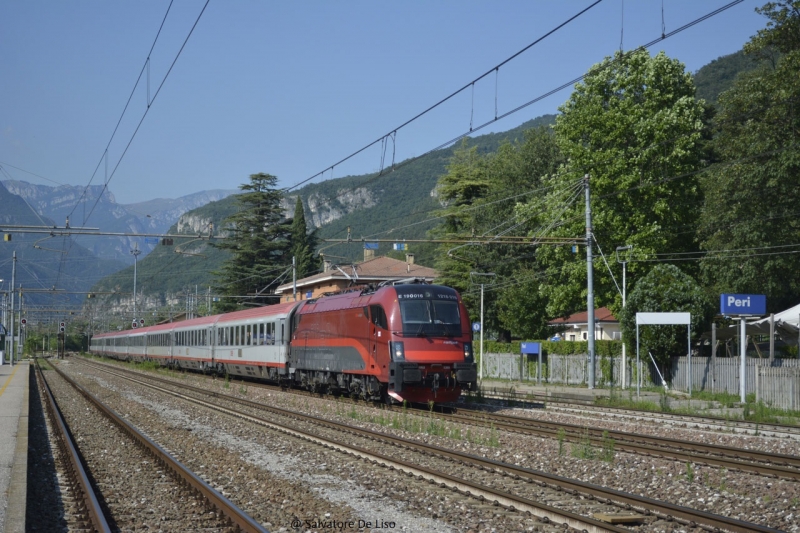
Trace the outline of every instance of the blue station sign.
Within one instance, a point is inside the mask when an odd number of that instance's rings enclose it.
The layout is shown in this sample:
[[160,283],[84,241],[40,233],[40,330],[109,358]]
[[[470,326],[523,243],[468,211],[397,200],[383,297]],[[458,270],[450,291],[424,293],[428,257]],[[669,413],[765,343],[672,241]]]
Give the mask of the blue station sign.
[[720,312],[724,315],[749,315],[760,316],[766,314],[766,295],[736,294],[721,294],[720,299]]
[[530,342],[524,343],[524,341],[521,345],[521,354],[530,354],[535,355],[541,353],[541,343],[535,342]]

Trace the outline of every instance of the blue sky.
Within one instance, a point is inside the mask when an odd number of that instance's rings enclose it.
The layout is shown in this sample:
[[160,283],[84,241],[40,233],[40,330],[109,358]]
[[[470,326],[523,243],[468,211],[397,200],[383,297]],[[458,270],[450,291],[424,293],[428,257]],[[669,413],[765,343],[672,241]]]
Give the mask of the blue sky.
[[[0,176],[44,184],[86,185],[99,165],[93,184],[101,184],[114,172],[108,185],[120,203],[176,197],[206,189],[236,189],[251,173],[266,172],[278,176],[282,186],[290,186],[312,176],[380,137],[493,67],[592,3],[588,1],[479,0],[329,1],[284,2],[247,0],[211,0],[121,162],[120,158],[147,106],[148,83],[140,83],[108,152],[108,172],[103,155],[170,3],[164,0],[120,1],[6,0],[0,4],[0,47],[3,67],[0,90]],[[660,37],[662,1],[606,0],[500,69],[455,99],[397,132],[395,158],[399,161],[427,151],[469,130],[470,120],[479,125],[495,116],[495,91],[500,115],[584,73],[589,67],[620,48],[621,31],[625,50]],[[737,51],[766,21],[753,10],[764,2],[746,1],[650,49],[680,59],[692,73],[719,56]],[[149,61],[151,100],[206,1],[176,0]],[[663,0],[664,21],[667,33],[728,3],[714,0]],[[481,131],[504,131],[542,114],[555,112],[570,94],[566,89]],[[382,158],[379,144],[316,180],[377,171]]]

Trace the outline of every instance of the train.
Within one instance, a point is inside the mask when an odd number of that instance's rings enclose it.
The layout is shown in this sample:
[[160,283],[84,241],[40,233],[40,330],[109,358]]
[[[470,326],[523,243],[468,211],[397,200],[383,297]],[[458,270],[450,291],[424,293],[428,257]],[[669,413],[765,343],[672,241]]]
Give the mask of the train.
[[114,358],[139,361],[155,361],[165,366],[265,380],[321,393],[339,394],[372,401],[423,403],[455,402],[463,390],[475,390],[477,375],[469,316],[458,292],[450,287],[428,284],[415,279],[402,282],[387,283],[296,302],[283,303],[176,322],[93,335],[89,352]]

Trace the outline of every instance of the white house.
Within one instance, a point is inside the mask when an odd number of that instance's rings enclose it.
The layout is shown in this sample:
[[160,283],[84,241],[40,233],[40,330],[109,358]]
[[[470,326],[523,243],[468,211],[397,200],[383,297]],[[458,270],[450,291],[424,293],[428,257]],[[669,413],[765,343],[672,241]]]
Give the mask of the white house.
[[[558,335],[564,340],[571,341],[583,341],[588,340],[588,328],[587,311],[583,311],[572,315],[566,318],[559,318],[549,321],[548,324],[559,331]],[[595,318],[595,340],[617,340],[621,339],[620,324],[608,308],[603,307],[594,310]]]

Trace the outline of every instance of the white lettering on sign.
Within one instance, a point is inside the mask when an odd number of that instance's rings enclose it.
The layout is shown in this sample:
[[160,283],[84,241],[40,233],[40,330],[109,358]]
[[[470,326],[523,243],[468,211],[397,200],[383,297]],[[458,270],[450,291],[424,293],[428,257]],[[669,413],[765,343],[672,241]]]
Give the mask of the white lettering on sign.
[[733,296],[728,296],[728,305],[730,306],[732,305],[736,307],[750,307],[751,302],[749,297],[745,299],[738,299]]

